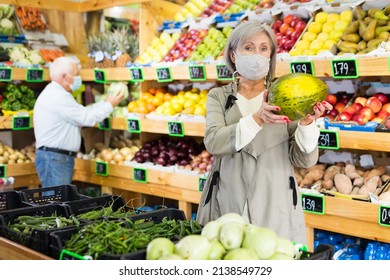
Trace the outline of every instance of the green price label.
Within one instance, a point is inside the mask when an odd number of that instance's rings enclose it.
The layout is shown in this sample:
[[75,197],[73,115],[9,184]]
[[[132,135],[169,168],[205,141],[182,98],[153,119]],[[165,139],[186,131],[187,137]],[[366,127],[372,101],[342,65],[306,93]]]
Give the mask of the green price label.
[[338,133],[337,131],[327,130],[320,130],[320,135],[318,139],[318,146],[319,148],[328,149],[339,149],[339,142]]
[[6,165],[1,164],[0,167],[0,178],[5,178],[6,176]]
[[138,67],[133,67],[129,68],[130,73],[131,81],[136,82],[140,82],[144,81],[144,73],[142,68]]
[[168,133],[170,136],[183,137],[184,135],[184,127],[182,122],[168,122]]
[[105,119],[98,124],[99,131],[100,130],[110,130],[111,128],[111,122],[110,118],[107,118]]
[[389,226],[390,228],[390,206],[388,206],[380,205],[379,207],[378,220],[380,225],[385,226]]
[[302,207],[305,212],[324,215],[325,211],[324,195],[305,194],[302,193],[301,196]]
[[157,81],[160,82],[169,82],[173,80],[172,75],[171,68],[169,67],[158,67],[160,68],[156,68]]
[[138,119],[132,118],[128,118],[127,121],[128,131],[134,133],[141,133],[141,129],[140,120]]
[[0,81],[8,82],[12,80],[12,75],[13,71],[12,68],[6,67],[0,67]]
[[305,73],[314,75],[314,69],[312,61],[295,61],[290,63],[290,72],[293,73]]
[[331,60],[332,74],[333,78],[339,79],[346,78],[356,78],[359,76],[358,71],[358,67],[356,59],[334,59],[336,60]]
[[60,260],[90,260],[89,258],[82,256],[73,252],[69,251],[65,249],[63,249],[60,254],[59,259]]
[[29,116],[13,116],[12,125],[12,129],[15,130],[26,130],[31,128],[31,117]]
[[44,70],[39,68],[29,68],[31,69],[27,69],[26,74],[26,81],[29,82],[43,82],[44,72]]
[[147,170],[143,168],[133,168],[133,179],[134,181],[142,183],[146,183],[147,181]]
[[95,171],[97,175],[102,176],[108,176],[108,163],[104,162],[102,162],[96,161],[95,164]]
[[194,65],[192,66],[188,66],[190,81],[204,81],[207,79],[205,66],[203,65]]
[[102,84],[106,83],[106,74],[105,70],[99,69],[94,69],[94,81],[98,83],[102,83]]
[[202,192],[204,188],[207,178],[205,177],[198,177],[198,191]]
[[226,65],[222,64],[218,65],[216,65],[217,80],[232,80],[233,78],[233,76],[229,69],[228,69]]

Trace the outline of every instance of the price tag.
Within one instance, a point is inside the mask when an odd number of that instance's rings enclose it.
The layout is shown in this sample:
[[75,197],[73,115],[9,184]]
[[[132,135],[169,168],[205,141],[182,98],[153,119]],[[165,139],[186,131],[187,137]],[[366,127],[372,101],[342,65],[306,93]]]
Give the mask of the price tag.
[[65,249],[63,249],[60,254],[59,260],[89,260],[89,258],[82,256],[73,252],[69,251]]
[[379,205],[379,214],[378,216],[379,220],[379,224],[383,226],[390,226],[390,206]]
[[229,70],[226,65],[222,65],[216,65],[217,79],[218,80],[232,80],[233,78],[232,74]]
[[204,188],[207,178],[205,177],[198,177],[198,191],[202,192]]
[[130,73],[131,81],[136,82],[140,82],[144,81],[144,76],[143,69],[139,67],[131,67],[133,68],[129,68]]
[[183,137],[184,135],[184,130],[183,123],[181,122],[168,122],[168,133],[170,136]]
[[319,148],[328,149],[339,149],[339,144],[338,133],[337,131],[327,130],[320,130],[320,135],[318,141],[318,146]]
[[206,71],[204,65],[194,65],[188,67],[190,79],[190,81],[204,81],[207,79],[206,75]]
[[141,128],[140,121],[139,119],[129,118],[127,120],[128,130],[129,132],[136,133],[141,133]]
[[111,128],[111,122],[110,118],[107,118],[105,119],[99,123],[98,122],[98,126],[99,130],[110,130]]
[[312,61],[296,61],[290,63],[290,69],[291,73],[306,73],[314,75],[314,69]]
[[6,165],[1,164],[0,167],[0,178],[5,178],[6,176]]
[[14,116],[13,118],[12,125],[12,129],[15,130],[26,130],[31,128],[31,117],[29,116]]
[[171,68],[169,67],[159,67],[161,68],[156,68],[157,81],[160,82],[169,82],[173,80],[171,72]]
[[324,196],[311,194],[304,194],[302,193],[301,195],[302,207],[305,212],[306,212],[324,215],[325,209]]
[[106,83],[106,74],[105,70],[99,69],[94,69],[94,78],[95,82],[100,83],[104,83],[102,84]]
[[29,82],[43,82],[44,72],[44,70],[39,68],[29,68],[31,69],[27,69],[26,74],[26,81]]
[[331,60],[332,74],[333,78],[357,78],[358,76],[358,68],[356,59],[345,59],[341,60]]
[[6,67],[0,67],[0,81],[2,81],[7,82],[12,80],[12,72],[13,72],[12,68]]
[[95,171],[97,175],[104,176],[108,176],[108,163],[104,162],[102,162],[96,161],[95,164]]
[[133,171],[133,180],[137,182],[144,183],[148,182],[147,181],[147,170],[143,168],[134,168]]

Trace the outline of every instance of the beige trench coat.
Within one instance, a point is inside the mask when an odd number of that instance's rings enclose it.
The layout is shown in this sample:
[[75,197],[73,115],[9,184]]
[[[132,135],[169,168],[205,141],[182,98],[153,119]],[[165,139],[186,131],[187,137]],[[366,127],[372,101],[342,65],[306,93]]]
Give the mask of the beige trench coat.
[[[294,132],[298,124],[293,122],[289,125],[285,124],[265,125],[252,141],[240,151],[235,150],[236,126],[242,116],[238,107],[235,103],[228,109],[226,105],[229,95],[237,96],[237,88],[234,82],[225,86],[213,89],[208,94],[207,106],[206,127],[204,142],[207,150],[218,158],[209,174],[198,210],[199,222],[204,224],[206,220],[202,220],[202,211],[207,211],[204,205],[208,195],[214,198],[210,210],[210,220],[214,220],[224,214],[232,212],[243,214],[244,208],[247,201],[251,223],[257,225],[271,228],[280,236],[299,243],[307,244],[306,230],[302,208],[293,174],[293,166],[307,168],[317,163],[318,157],[318,148],[308,154],[301,151],[294,140]],[[212,178],[219,170],[219,178],[214,179],[214,186],[210,188]]]

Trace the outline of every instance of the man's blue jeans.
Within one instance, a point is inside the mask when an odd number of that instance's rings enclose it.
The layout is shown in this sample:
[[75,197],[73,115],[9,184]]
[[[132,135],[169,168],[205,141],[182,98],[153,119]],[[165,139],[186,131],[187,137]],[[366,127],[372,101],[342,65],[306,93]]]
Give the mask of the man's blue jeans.
[[[74,170],[74,157],[61,154],[49,151],[37,150],[36,155],[35,165],[38,176],[41,182],[42,187],[49,187],[63,185],[67,185],[71,184]],[[51,195],[53,194],[45,193],[45,195]]]

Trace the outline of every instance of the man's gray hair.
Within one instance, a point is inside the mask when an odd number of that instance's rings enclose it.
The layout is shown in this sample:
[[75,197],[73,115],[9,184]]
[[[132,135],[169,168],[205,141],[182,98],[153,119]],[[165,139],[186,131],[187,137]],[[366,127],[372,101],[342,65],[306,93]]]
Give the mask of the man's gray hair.
[[56,80],[62,77],[62,75],[67,74],[71,74],[74,68],[73,68],[76,63],[75,61],[69,58],[65,57],[60,57],[56,59],[51,64],[49,69],[50,71],[50,76],[51,80]]
[[233,73],[236,71],[236,67],[230,56],[231,52],[234,51],[246,41],[251,38],[258,35],[263,32],[267,35],[270,40],[271,44],[270,71],[266,77],[266,82],[269,86],[275,75],[277,47],[278,46],[275,34],[270,26],[266,24],[264,24],[259,20],[249,20],[239,24],[235,29],[231,32],[226,44],[224,55],[225,62],[229,70]]

